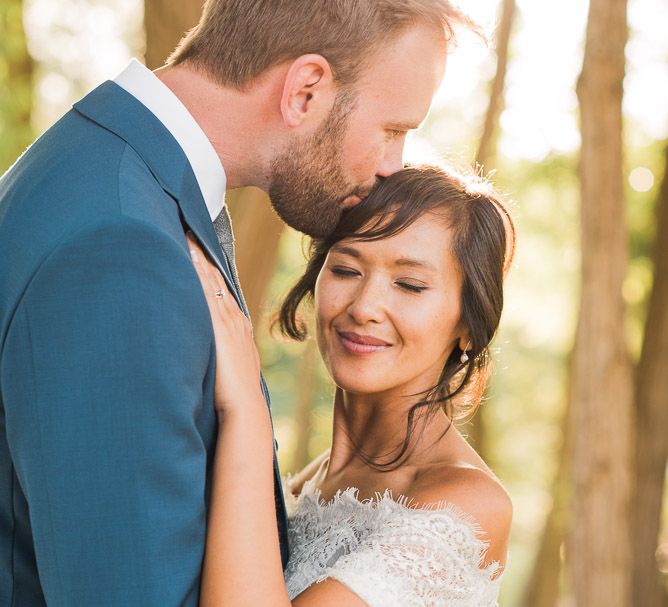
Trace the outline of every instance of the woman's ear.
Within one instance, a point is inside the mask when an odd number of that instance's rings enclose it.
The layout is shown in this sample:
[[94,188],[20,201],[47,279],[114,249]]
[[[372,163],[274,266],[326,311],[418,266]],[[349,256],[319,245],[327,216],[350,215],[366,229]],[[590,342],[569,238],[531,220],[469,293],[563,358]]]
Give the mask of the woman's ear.
[[333,74],[329,63],[323,56],[315,54],[307,54],[299,57],[291,64],[285,77],[280,106],[284,122],[289,128],[297,128],[307,123],[315,124],[327,116],[333,106],[336,90]]
[[465,352],[469,351],[472,346],[469,333],[467,331],[459,337],[458,344],[459,349]]

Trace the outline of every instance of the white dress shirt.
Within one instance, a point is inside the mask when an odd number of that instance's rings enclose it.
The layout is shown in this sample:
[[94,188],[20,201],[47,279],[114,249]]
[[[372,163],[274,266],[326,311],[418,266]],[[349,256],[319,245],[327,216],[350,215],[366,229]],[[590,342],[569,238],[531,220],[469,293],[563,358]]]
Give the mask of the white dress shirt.
[[191,114],[178,98],[156,75],[137,60],[133,58],[114,81],[148,108],[172,134],[183,150],[193,170],[212,221],[219,215],[225,204],[226,176],[221,161],[209,139]]

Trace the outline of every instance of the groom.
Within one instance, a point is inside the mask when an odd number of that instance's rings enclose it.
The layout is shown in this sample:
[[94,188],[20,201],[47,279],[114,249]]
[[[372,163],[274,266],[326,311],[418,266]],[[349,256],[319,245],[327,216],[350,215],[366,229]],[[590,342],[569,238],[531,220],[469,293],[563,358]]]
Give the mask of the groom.
[[[201,286],[190,260],[184,232],[191,230],[220,270],[240,306],[244,306],[234,266],[232,236],[224,200],[225,189],[254,185],[268,192],[276,212],[290,226],[316,237],[330,232],[343,210],[359,203],[377,180],[401,168],[405,134],[423,121],[441,78],[451,25],[464,18],[445,0],[290,0],[208,0],[200,24],[187,35],[164,68],[153,73],[134,60],[117,78],[96,88],[32,145],[0,181],[0,606],[197,606],[205,536],[209,480],[217,430],[213,402],[215,351],[211,323]],[[276,508],[285,563],[288,557],[285,513],[276,462]]]

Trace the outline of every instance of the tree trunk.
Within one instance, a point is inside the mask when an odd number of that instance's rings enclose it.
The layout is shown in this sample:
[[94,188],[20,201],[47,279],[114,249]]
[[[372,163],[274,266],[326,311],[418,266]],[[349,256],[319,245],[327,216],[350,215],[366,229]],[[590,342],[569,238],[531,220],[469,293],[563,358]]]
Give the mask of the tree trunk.
[[0,176],[10,166],[32,141],[33,135],[31,124],[33,80],[33,62],[28,52],[23,24],[23,5],[21,0],[4,0],[0,5],[0,30],[2,34],[0,41],[0,73],[4,72],[7,84],[0,89]]
[[496,47],[496,72],[492,81],[488,107],[476,157],[476,163],[485,166],[496,154],[496,137],[498,130],[499,119],[504,103],[504,94],[509,52],[509,43],[516,12],[516,0],[503,0],[499,25],[497,30]]
[[264,297],[278,257],[280,239],[283,231],[283,224],[271,207],[268,197],[264,192],[256,188],[243,188],[229,193],[226,198],[229,205],[236,243],[236,260],[239,276],[251,317],[255,323],[259,323],[263,312]]
[[628,252],[623,190],[622,159],[622,86],[624,74],[624,52],[627,35],[627,0],[591,0],[583,65],[577,88],[581,115],[582,146],[580,164],[582,206],[581,213],[582,275],[580,309],[575,346],[571,401],[571,434],[573,441],[573,475],[574,503],[568,552],[576,604],[581,607],[627,607],[631,604],[630,503],[632,487],[633,425],[633,387],[632,370],[625,340],[625,309],[622,295]]
[[569,477],[571,446],[568,434],[568,409],[564,417],[563,441],[559,455],[559,462],[552,492],[552,504],[544,526],[543,532],[530,577],[526,587],[521,605],[525,607],[558,607],[560,594],[560,580],[562,569],[562,547],[565,540],[569,514],[568,509],[570,494]]
[[[496,33],[496,72],[490,84],[490,95],[482,131],[475,160],[475,164],[488,169],[488,163],[495,157],[499,118],[502,110],[509,51],[509,44],[516,11],[516,0],[503,0],[499,23]],[[486,439],[487,415],[487,410],[486,406],[481,406],[473,418],[460,427],[469,442],[476,450],[483,459],[488,460],[489,456]]]
[[185,32],[196,25],[202,12],[203,0],[184,0],[180,2],[174,2],[170,0],[145,0],[145,16],[146,46],[145,61],[148,69],[156,69],[164,64],[166,59],[178,44]]
[[293,415],[296,439],[292,462],[292,469],[301,471],[311,459],[308,450],[311,428],[314,399],[316,391],[318,350],[315,338],[310,337],[307,341],[299,371],[299,378],[297,396]]
[[668,372],[668,280],[668,175],[668,149],[667,145],[665,170],[657,207],[657,230],[654,248],[654,283],[650,299],[643,346],[636,377],[636,390],[638,441],[636,452],[636,490],[634,496],[633,559],[633,584],[635,604],[645,607],[658,607],[668,604],[664,589],[659,583],[655,554],[660,527],[662,502],[668,453]]

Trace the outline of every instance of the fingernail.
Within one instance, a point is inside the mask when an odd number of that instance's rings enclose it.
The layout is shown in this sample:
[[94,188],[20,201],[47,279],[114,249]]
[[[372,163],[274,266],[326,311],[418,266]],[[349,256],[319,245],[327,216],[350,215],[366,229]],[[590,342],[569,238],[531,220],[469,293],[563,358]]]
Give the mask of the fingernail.
[[194,249],[190,249],[190,251],[191,257],[194,263],[198,263],[199,261],[199,259],[197,251]]

